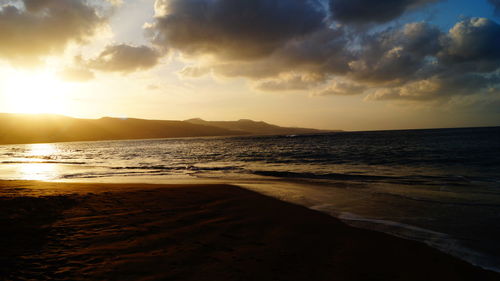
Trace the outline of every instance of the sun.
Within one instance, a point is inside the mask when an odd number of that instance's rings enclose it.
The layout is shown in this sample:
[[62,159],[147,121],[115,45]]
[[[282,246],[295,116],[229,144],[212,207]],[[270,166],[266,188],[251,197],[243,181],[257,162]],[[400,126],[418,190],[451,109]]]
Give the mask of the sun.
[[7,108],[10,112],[17,113],[28,113],[32,114],[41,113],[68,114],[68,98],[69,84],[59,79],[56,74],[47,70],[27,71],[13,70],[7,74],[4,90],[5,100]]

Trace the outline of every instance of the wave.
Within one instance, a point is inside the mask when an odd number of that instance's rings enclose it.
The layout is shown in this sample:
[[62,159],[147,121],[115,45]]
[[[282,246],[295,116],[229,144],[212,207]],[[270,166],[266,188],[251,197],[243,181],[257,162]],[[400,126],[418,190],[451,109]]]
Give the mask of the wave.
[[382,180],[397,179],[397,177],[384,176],[364,175],[343,174],[339,173],[332,173],[320,174],[310,173],[306,172],[302,173],[286,171],[268,171],[258,170],[251,172],[257,175],[266,176],[286,178],[294,178],[317,179],[345,180],[375,181],[378,180]]
[[[481,268],[494,271],[500,273],[500,266],[495,263],[495,258],[473,250],[462,245],[462,242],[458,239],[446,234],[402,223],[379,219],[370,219],[346,212],[343,212],[335,216],[350,225],[355,227],[364,228],[381,232],[396,236],[404,239],[422,242],[445,253],[466,261]],[[322,211],[323,206],[313,206],[311,209]]]
[[[271,182],[254,184],[242,183],[238,185],[251,190],[285,201],[304,206],[308,208],[328,214],[339,219],[352,226],[385,233],[405,239],[417,241],[425,244],[477,266],[500,273],[500,266],[498,253],[494,251],[483,251],[485,245],[481,240],[481,236],[476,235],[477,233],[472,234],[475,240],[471,240],[470,236],[459,231],[451,231],[447,228],[440,228],[439,221],[433,221],[437,218],[424,216],[418,218],[419,224],[405,223],[404,218],[414,221],[413,215],[421,216],[415,213],[403,213],[398,217],[388,220],[378,217],[371,218],[357,215],[357,211],[371,213],[370,209],[363,208],[364,203],[359,198],[364,197],[372,198],[373,194],[387,195],[371,190],[350,190],[331,193],[321,186],[309,183],[290,183],[286,185]],[[380,212],[379,216],[394,217],[390,212]],[[348,195],[345,193],[353,191],[353,196],[345,201],[342,197]],[[379,201],[390,203],[390,199],[378,197]],[[446,210],[452,210],[457,207],[451,206]],[[491,206],[500,207],[500,205],[491,204]],[[418,205],[422,208],[428,208],[424,205]],[[479,209],[483,208],[485,204],[481,204]],[[406,205],[402,202],[396,205]],[[439,229],[444,232],[437,231],[432,229]],[[353,205],[352,208],[346,205]],[[395,213],[399,209],[394,209]]]
[[[399,194],[384,192],[374,192],[374,194],[376,194],[384,196],[396,197],[397,198],[409,200],[422,202],[436,204],[449,205],[462,206],[479,207],[483,207],[500,208],[500,204],[496,203],[486,203],[470,202],[456,201],[442,200],[444,199],[436,200],[413,196],[403,195],[405,194]],[[488,194],[492,194],[496,195],[498,194],[490,193],[485,193]],[[473,192],[469,192],[470,195]]]
[[123,177],[149,175],[169,175],[165,173],[161,173],[139,172],[109,172],[111,173],[103,172],[92,172],[90,173],[79,173],[65,174],[60,176],[61,179],[85,179],[100,178],[117,177],[115,176]]
[[139,166],[117,167],[110,167],[110,172],[90,171],[86,173],[79,173],[65,174],[60,176],[61,179],[69,179],[102,178],[111,177],[148,176],[167,176],[183,174],[186,175],[192,175],[198,173],[220,171],[224,172],[240,169],[237,167],[232,166],[228,167],[202,167],[190,166],[174,167],[159,165],[154,165],[150,166]]
[[163,170],[168,171],[172,170],[177,171],[226,171],[241,170],[241,167],[234,166],[208,167],[201,167],[192,165],[182,166],[175,166],[155,165],[149,166],[134,166],[116,167],[112,167],[109,169],[116,170]]
[[302,172],[283,171],[261,170],[255,170],[250,172],[257,175],[264,176],[295,179],[309,179],[326,180],[347,181],[370,182],[380,182],[397,184],[408,185],[447,186],[460,186],[467,187],[474,183],[496,183],[500,182],[500,178],[494,177],[470,177],[450,175],[451,176],[415,175],[389,176],[387,175],[374,175],[346,173],[324,173]]
[[86,162],[70,161],[1,161],[0,164],[59,164],[78,165],[83,165],[87,164]]

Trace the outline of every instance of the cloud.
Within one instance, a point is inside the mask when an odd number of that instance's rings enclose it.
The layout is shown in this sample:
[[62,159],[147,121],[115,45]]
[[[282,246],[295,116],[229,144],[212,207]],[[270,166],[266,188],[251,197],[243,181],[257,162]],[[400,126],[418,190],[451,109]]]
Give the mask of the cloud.
[[[426,28],[418,28],[420,32],[396,32],[398,38],[405,38],[404,42],[410,44],[396,43],[402,40],[386,40],[382,36],[374,42],[366,53],[369,57],[378,55],[370,49],[382,50],[381,54],[387,54],[386,50],[393,50],[398,47],[397,52],[401,52],[396,57],[398,62],[402,58],[415,58],[413,59],[405,59],[389,72],[383,70],[379,67],[368,67],[352,74],[353,78],[363,81],[367,81],[366,77],[379,82],[388,82],[387,78],[395,78],[390,83],[382,84],[371,94],[366,99],[371,100],[398,100],[425,101],[449,99],[453,96],[477,95],[485,95],[500,87],[500,25],[488,19],[482,18],[471,18],[458,22],[446,33]],[[380,61],[385,61],[386,55],[382,56],[370,65],[380,66]],[[428,49],[423,48],[419,42],[439,43],[437,45],[427,44]],[[389,43],[385,48],[381,47],[381,42]],[[403,30],[409,30],[407,25]],[[413,40],[419,37],[423,40]],[[414,34],[421,34],[415,38]]]
[[400,87],[388,88],[383,88],[376,91],[367,97],[368,100],[392,100],[397,99],[419,101],[446,99],[452,96],[459,95],[485,94],[500,89],[500,75],[497,74],[488,76],[468,73],[461,75],[439,75],[431,77],[427,79],[415,81],[404,85]]
[[440,58],[446,66],[460,67],[469,71],[486,72],[490,72],[496,70],[500,65],[500,25],[493,21],[485,18],[471,18],[457,23],[449,32],[443,44],[443,49],[440,54]]
[[367,87],[363,85],[357,83],[346,81],[333,80],[326,88],[320,90],[315,92],[314,95],[319,96],[326,96],[333,95],[344,96],[359,95],[364,93],[367,89]]
[[[437,50],[439,31],[425,24],[408,25],[404,31],[388,31],[380,35],[384,36],[384,41],[361,34],[355,34],[354,37],[367,37],[362,44],[370,45],[371,49],[365,48],[361,54],[352,50],[353,38],[344,27],[335,26],[328,23],[328,13],[320,1],[306,0],[262,0],[258,1],[228,0],[157,0],[156,5],[157,18],[155,22],[147,27],[149,33],[154,34],[153,42],[166,49],[179,51],[184,55],[200,61],[199,65],[191,66],[181,71],[182,76],[198,77],[210,72],[225,77],[245,77],[256,80],[262,79],[267,80],[259,83],[258,88],[277,89],[295,89],[306,87],[300,77],[321,77],[325,79],[332,75],[345,75],[353,72],[359,79],[363,76],[368,80],[391,80],[391,76],[412,75],[421,65],[422,58]],[[418,6],[432,1],[402,1],[407,8]],[[289,77],[295,73],[299,75],[294,79],[287,79],[291,85],[287,86],[283,76]],[[373,59],[383,57],[378,62]]]
[[194,78],[198,78],[210,73],[210,68],[199,66],[185,66],[180,72],[179,70],[179,74],[183,77]]
[[86,1],[64,0],[24,0],[22,1],[9,1],[9,4],[0,7],[0,53],[0,59],[4,59],[14,64],[27,65],[38,65],[44,57],[62,53],[70,42],[81,43],[93,36],[106,19],[99,14],[99,8],[90,4]]
[[[349,63],[350,70],[344,77],[354,83],[373,90],[366,100],[404,100],[418,102],[423,102],[439,100],[448,100],[456,96],[479,95],[490,95],[498,92],[500,85],[500,25],[491,20],[483,18],[469,18],[456,23],[448,32],[444,32],[435,27],[425,23],[413,23],[407,24],[401,28],[390,28],[370,35],[364,36],[360,42],[360,50],[356,54],[356,58]],[[334,88],[333,94],[337,93]]]
[[89,60],[84,63],[88,68],[108,72],[120,72],[127,73],[136,71],[149,69],[157,65],[162,55],[161,53],[147,46],[134,46],[123,44],[116,45],[107,45],[104,49],[98,56]]
[[496,15],[500,16],[500,0],[488,0],[490,4],[494,6],[495,10],[496,11],[494,11]]
[[155,6],[157,16],[155,22],[148,27],[148,32],[153,35],[155,43],[164,48],[172,48],[180,50],[187,56],[211,55],[220,59],[241,61],[242,60],[251,60],[269,55],[293,38],[298,38],[323,27],[326,14],[322,8],[320,0],[216,0],[157,0]]
[[[210,72],[225,77],[245,77],[256,80],[265,79],[257,87],[263,89],[293,89],[304,88],[306,83],[298,82],[301,78],[314,76],[326,79],[333,75],[346,75],[350,73],[358,79],[375,80],[387,80],[396,79],[403,74],[408,76],[413,74],[421,67],[423,58],[439,49],[438,42],[439,30],[422,23],[407,25],[404,30],[392,30],[371,37],[356,33],[355,37],[366,37],[361,44],[366,46],[362,52],[355,52],[351,47],[356,39],[346,32],[346,28],[328,24],[328,13],[319,1],[296,0],[290,1],[279,0],[265,1],[220,0],[216,1],[200,0],[158,0],[156,3],[157,21],[147,27],[148,31],[155,35],[153,41],[164,48],[178,51],[187,56],[200,61],[199,65],[191,66],[181,71],[184,76],[197,77]],[[418,6],[431,1],[403,1],[407,7]],[[287,79],[291,85],[287,86],[283,76],[289,77],[295,73],[299,75],[294,79]],[[383,40],[379,40],[376,36],[384,36]],[[374,58],[382,58],[376,62]]]
[[212,71],[215,75],[219,75],[225,77],[246,77],[254,80],[265,79],[277,79],[282,80],[283,76],[292,76],[296,74],[307,76],[314,76],[327,78],[328,74],[345,74],[349,69],[348,62],[354,58],[347,46],[349,41],[343,29],[325,28],[321,29],[304,36],[290,40],[271,54],[262,58],[243,61],[212,60],[202,66],[197,66],[207,70]]
[[407,24],[399,29],[392,28],[364,37],[361,43],[361,50],[358,54],[357,59],[351,61],[349,64],[351,71],[349,74],[355,80],[375,83],[382,83],[393,82],[400,83],[412,79],[419,72],[429,66],[429,59],[436,55],[441,49],[440,40],[443,35],[441,31],[435,27],[425,23],[420,22]]
[[353,24],[380,23],[384,23],[390,21],[399,17],[407,11],[417,8],[429,3],[436,2],[436,0],[386,0],[382,1],[366,0],[330,0],[330,9],[334,20],[344,23]]
[[[157,0],[155,4],[156,16],[155,21],[145,26],[153,44],[164,52],[169,51],[189,61],[189,65],[179,72],[182,76],[195,78],[208,74],[221,77],[241,77],[250,79],[255,88],[262,91],[307,91],[316,95],[345,95],[368,94],[368,100],[406,100],[423,102],[476,94],[483,95],[497,88],[500,62],[500,26],[494,21],[482,18],[463,19],[447,32],[426,22],[414,22],[403,25],[385,24],[409,12],[439,0],[399,0],[379,1],[357,0],[329,0],[329,6],[326,0]],[[372,24],[360,29],[360,24]]]
[[307,75],[293,74],[285,74],[278,78],[274,79],[267,80],[261,81],[257,83],[255,88],[264,91],[287,91],[306,90],[314,87],[324,82],[324,77],[312,74]]
[[123,0],[107,0],[108,2],[115,6],[119,6],[123,4]]

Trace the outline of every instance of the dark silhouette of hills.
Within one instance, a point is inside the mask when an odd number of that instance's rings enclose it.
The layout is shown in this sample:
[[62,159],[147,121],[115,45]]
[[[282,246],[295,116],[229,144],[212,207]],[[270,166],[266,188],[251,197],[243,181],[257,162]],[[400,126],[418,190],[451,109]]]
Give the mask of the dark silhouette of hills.
[[256,122],[249,120],[242,120],[234,122],[208,122],[200,119],[184,121],[149,120],[129,118],[125,119],[105,117],[98,119],[82,119],[50,114],[0,114],[0,144],[44,143],[55,142],[111,140],[137,139],[191,137],[248,135],[255,134],[293,134],[322,132],[317,130],[305,129],[284,128],[261,122]]
[[302,128],[286,127],[282,127],[274,125],[261,121],[255,121],[247,119],[241,119],[237,121],[206,121],[202,119],[198,118],[193,118],[195,119],[184,120],[192,124],[210,126],[235,131],[242,131],[247,132],[251,134],[262,135],[273,135],[286,134],[291,135],[324,133],[333,131],[326,131],[314,129]]
[[152,120],[111,118],[107,117],[99,119],[80,119],[57,115],[32,115],[10,114],[0,114],[0,144],[29,143],[61,142],[74,141],[88,141],[109,140],[163,138],[186,137],[219,136],[244,135],[246,132],[239,132],[213,127],[198,125],[180,121],[166,121]]

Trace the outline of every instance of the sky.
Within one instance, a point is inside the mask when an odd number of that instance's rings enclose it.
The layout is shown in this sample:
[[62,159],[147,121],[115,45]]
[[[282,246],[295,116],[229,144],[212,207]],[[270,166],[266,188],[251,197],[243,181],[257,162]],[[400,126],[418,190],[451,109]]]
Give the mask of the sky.
[[382,1],[360,0],[57,0],[0,0],[0,112],[21,113],[53,113],[82,118],[99,118],[104,116],[180,120],[198,117],[207,120],[231,120],[246,119],[261,120],[278,125],[350,130],[370,130],[489,126],[500,126],[500,0],[390,0]]

